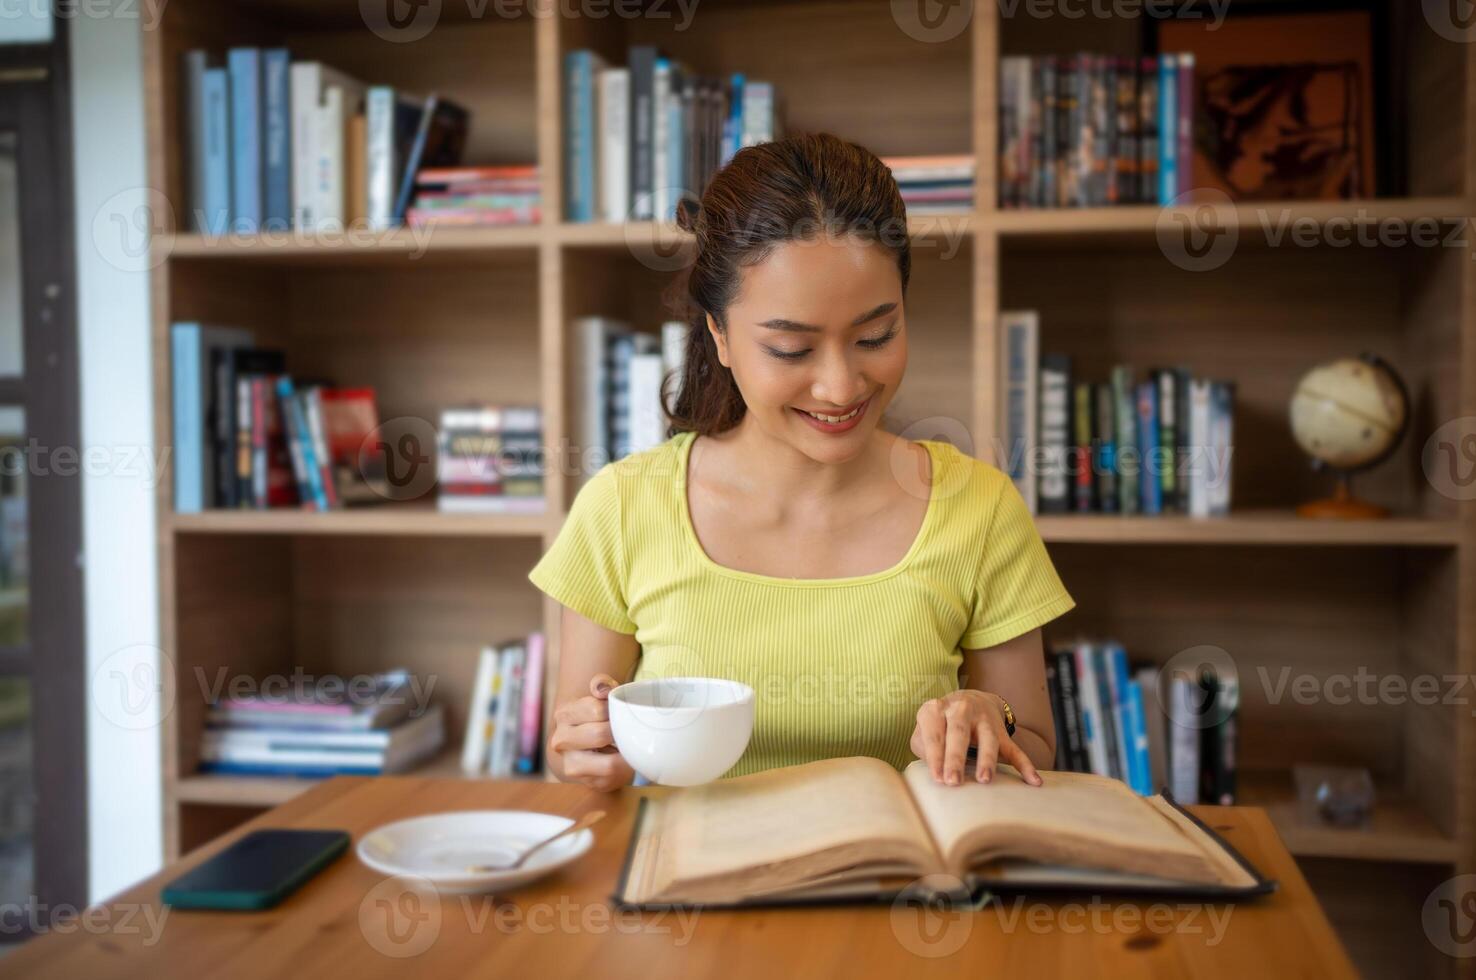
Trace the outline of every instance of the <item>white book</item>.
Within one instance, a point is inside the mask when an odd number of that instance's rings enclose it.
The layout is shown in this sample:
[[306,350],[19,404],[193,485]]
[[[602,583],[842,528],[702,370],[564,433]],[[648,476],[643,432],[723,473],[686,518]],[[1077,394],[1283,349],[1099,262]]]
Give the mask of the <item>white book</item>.
[[1195,711],[1195,702],[1199,695],[1197,679],[1182,675],[1175,675],[1168,678],[1167,689],[1169,701],[1168,751],[1170,792],[1177,802],[1185,804],[1198,803],[1199,797],[1201,716]]
[[[292,138],[292,198],[294,227],[309,230],[320,227],[323,199],[320,191],[322,179],[322,153],[320,142],[324,121],[319,110],[323,105],[326,86],[336,86],[344,91],[342,115],[351,115],[363,99],[364,85],[344,73],[319,62],[305,61],[292,63],[289,74]],[[347,129],[347,118],[343,117],[340,129]]]
[[1190,461],[1188,514],[1193,517],[1206,517],[1210,515],[1209,481],[1214,467],[1210,435],[1211,395],[1210,382],[1203,379],[1191,379],[1189,386],[1189,432],[1187,442],[1193,456]]
[[608,411],[609,383],[606,351],[609,338],[615,334],[629,331],[630,327],[625,322],[605,317],[582,317],[575,321],[571,371],[577,398],[573,429],[574,443],[573,449],[580,464],[580,478],[591,476],[612,457],[608,440]]
[[538,514],[546,513],[546,504],[543,495],[527,496],[500,494],[486,495],[468,494],[464,495],[443,493],[437,496],[438,511],[449,513]]
[[600,201],[602,208],[600,220],[622,224],[630,213],[629,164],[628,158],[631,133],[628,101],[630,84],[629,69],[622,67],[602,69],[598,77],[600,114],[598,144]]
[[521,716],[521,689],[526,650],[520,643],[503,647],[500,657],[501,681],[493,739],[488,768],[489,774],[495,777],[505,777],[511,775],[516,757]]
[[496,651],[491,647],[484,647],[481,651],[467,712],[467,717],[460,766],[464,773],[473,774],[483,772],[486,766],[488,738],[490,733],[491,705],[494,691],[493,684],[498,664]]
[[673,212],[675,196],[671,187],[672,180],[669,171],[669,151],[670,131],[668,109],[670,94],[671,68],[669,59],[657,58],[653,74],[653,135],[652,140],[653,162],[653,214],[657,220],[666,220]]
[[661,329],[661,347],[663,367],[664,372],[672,378],[670,385],[670,400],[673,405],[680,392],[689,327],[686,322],[679,320],[671,320],[663,323]]
[[630,453],[637,453],[660,445],[665,439],[666,417],[661,404],[661,390],[664,373],[662,356],[657,353],[637,353],[631,358],[629,379],[630,399],[628,410],[630,414]]
[[996,465],[1008,473],[1032,514],[1038,510],[1038,492],[1034,459],[1038,439],[1039,317],[1037,310],[1001,311],[997,371],[998,412],[997,429],[1004,435]]
[[743,90],[741,148],[774,140],[774,106],[773,85],[768,82],[747,80]]
[[1208,483],[1208,499],[1210,515],[1225,516],[1229,514],[1231,503],[1231,458],[1233,450],[1233,386],[1227,382],[1214,382],[1211,387],[1210,428],[1209,444],[1212,448],[1210,476]]
[[1086,743],[1090,768],[1094,774],[1111,777],[1111,768],[1107,755],[1108,749],[1104,726],[1104,711],[1101,694],[1103,689],[1094,667],[1091,644],[1081,641],[1072,649],[1077,669],[1077,696],[1083,724],[1082,738]]
[[366,154],[367,190],[367,219],[370,229],[383,230],[392,226],[396,172],[395,133],[396,91],[390,86],[373,86],[367,90],[365,107],[367,138]]

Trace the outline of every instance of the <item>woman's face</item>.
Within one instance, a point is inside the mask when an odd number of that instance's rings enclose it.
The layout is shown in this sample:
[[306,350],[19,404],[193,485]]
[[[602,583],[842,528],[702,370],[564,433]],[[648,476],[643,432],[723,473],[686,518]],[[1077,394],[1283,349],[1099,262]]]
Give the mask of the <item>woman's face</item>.
[[[707,321],[723,364],[731,370],[753,423],[819,462],[840,462],[854,457],[865,447],[901,382],[907,362],[907,337],[900,276],[894,256],[880,245],[824,235],[817,240],[785,243],[756,266],[744,268],[738,297],[728,308],[726,333],[720,332],[710,314]],[[816,420],[811,412],[843,421]]]

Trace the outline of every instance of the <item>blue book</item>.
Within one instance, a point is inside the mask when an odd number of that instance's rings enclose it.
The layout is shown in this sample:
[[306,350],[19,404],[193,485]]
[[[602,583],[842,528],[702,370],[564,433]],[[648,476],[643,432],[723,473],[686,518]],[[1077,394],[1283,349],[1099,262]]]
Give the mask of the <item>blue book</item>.
[[227,68],[208,68],[203,72],[204,152],[204,172],[202,200],[196,204],[202,213],[195,216],[194,226],[202,233],[219,236],[228,231],[231,209],[231,169],[229,83]]
[[594,221],[595,178],[594,149],[596,135],[594,90],[595,54],[587,49],[568,52],[565,59],[565,137],[568,155],[565,179],[566,219],[573,222]]
[[291,376],[284,375],[277,380],[277,391],[283,427],[292,450],[295,465],[300,461],[306,480],[299,480],[299,484],[306,492],[303,503],[311,503],[316,510],[327,511],[328,504],[317,457],[307,419],[300,400],[296,395]]
[[204,405],[199,366],[201,358],[202,341],[200,323],[182,322],[171,325],[172,398],[174,453],[174,510],[178,514],[199,513],[204,507],[205,462],[203,453],[204,439]]
[[1170,205],[1178,195],[1177,149],[1178,144],[1177,77],[1177,57],[1173,55],[1161,55],[1158,64],[1159,79],[1158,94],[1158,122],[1159,180],[1158,201],[1159,205]]
[[337,775],[380,775],[383,771],[380,765],[302,766],[287,764],[223,762],[201,761],[198,771],[223,774],[243,775],[300,777],[305,779],[314,778],[325,778]]
[[264,191],[262,124],[263,100],[260,50],[252,48],[233,48],[228,51],[228,69],[230,77],[231,185],[231,229],[249,234],[259,231],[263,217]]
[[1130,734],[1128,739],[1131,787],[1140,795],[1149,796],[1155,792],[1152,782],[1143,692],[1140,682],[1130,678],[1125,685],[1124,713],[1126,720],[1126,729]]
[[274,48],[263,51],[263,76],[265,145],[264,150],[264,222],[267,229],[282,231],[290,228],[292,215],[291,192],[291,120],[289,74],[290,54],[286,48]]
[[1142,786],[1148,782],[1147,771],[1139,768],[1137,740],[1141,736],[1146,754],[1146,730],[1143,725],[1140,690],[1138,694],[1138,709],[1136,718],[1130,703],[1132,678],[1124,648],[1118,643],[1109,643],[1106,648],[1106,659],[1111,678],[1111,687],[1114,697],[1115,720],[1119,735],[1119,756],[1124,781],[1137,792],[1144,793]]
[[1159,515],[1162,511],[1162,488],[1157,469],[1164,464],[1158,449],[1159,434],[1158,411],[1158,390],[1156,382],[1148,381],[1137,384],[1137,437],[1139,457],[1139,471],[1140,511],[1146,515]]
[[743,118],[742,113],[745,78],[743,73],[735,73],[731,76],[728,94],[730,99],[729,114],[723,125],[722,132],[722,153],[721,164],[726,165],[739,148],[743,131]]

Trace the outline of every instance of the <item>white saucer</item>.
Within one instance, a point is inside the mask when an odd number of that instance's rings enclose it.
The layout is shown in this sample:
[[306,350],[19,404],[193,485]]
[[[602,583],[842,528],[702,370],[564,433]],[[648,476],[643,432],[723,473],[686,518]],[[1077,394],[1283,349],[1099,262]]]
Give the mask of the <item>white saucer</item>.
[[357,857],[368,866],[387,875],[407,875],[425,879],[443,894],[469,894],[508,890],[525,885],[579,858],[593,845],[594,836],[589,828],[540,848],[522,867],[514,871],[467,872],[467,866],[513,859],[524,850],[574,823],[570,818],[536,812],[507,810],[450,812],[413,818],[382,826],[365,834],[356,847]]

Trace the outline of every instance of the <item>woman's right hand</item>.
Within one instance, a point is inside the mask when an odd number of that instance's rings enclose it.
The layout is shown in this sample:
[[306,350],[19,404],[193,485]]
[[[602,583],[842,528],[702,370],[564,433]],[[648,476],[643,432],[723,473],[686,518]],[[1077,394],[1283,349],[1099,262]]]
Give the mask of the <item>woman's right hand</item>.
[[560,755],[563,781],[581,783],[600,792],[609,792],[633,782],[636,773],[615,747],[610,725],[607,700],[608,694],[618,683],[609,674],[598,674],[590,682],[590,695],[560,705],[553,714],[554,727],[548,740],[548,749]]

